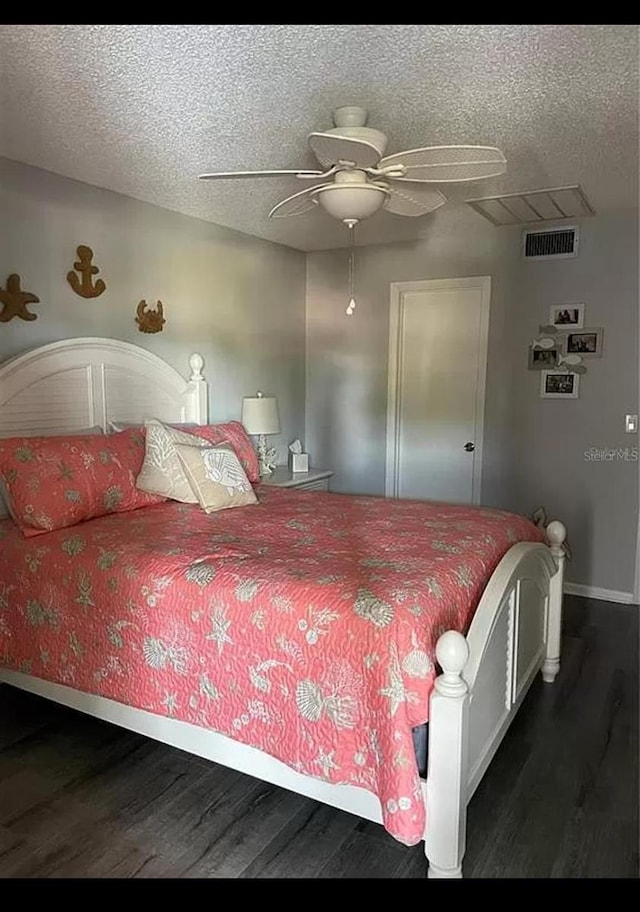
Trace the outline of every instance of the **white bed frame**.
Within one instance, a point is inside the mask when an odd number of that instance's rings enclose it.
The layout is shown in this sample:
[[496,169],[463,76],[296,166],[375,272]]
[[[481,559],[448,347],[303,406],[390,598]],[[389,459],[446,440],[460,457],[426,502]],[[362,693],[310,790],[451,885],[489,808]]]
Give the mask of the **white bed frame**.
[[[565,529],[557,520],[546,527],[549,544],[517,543],[503,557],[487,585],[466,638],[453,630],[443,634],[437,643],[437,657],[443,672],[437,679],[430,705],[428,771],[422,786],[427,822],[424,838],[430,877],[461,878],[467,806],[539,669],[546,683],[552,683],[559,672]],[[0,365],[0,436],[47,431],[71,430],[99,424],[106,430],[109,420],[138,421],[151,415],[167,421],[207,422],[207,385],[202,375],[203,359],[194,353],[189,360],[191,373],[188,381],[158,357],[134,345],[107,339],[74,339],[37,348]],[[335,785],[298,773],[266,754],[214,732],[13,671],[0,669],[0,681],[36,694],[213,761],[376,822],[382,821],[378,797],[356,786]]]

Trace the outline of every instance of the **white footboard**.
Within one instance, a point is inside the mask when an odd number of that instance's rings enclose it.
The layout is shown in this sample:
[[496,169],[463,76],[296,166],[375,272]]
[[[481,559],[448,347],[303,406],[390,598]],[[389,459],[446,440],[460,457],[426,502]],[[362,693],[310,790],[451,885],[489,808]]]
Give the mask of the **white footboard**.
[[438,643],[437,654],[443,673],[437,680],[430,706],[428,770],[426,791],[427,813],[426,852],[430,863],[429,874],[433,877],[460,877],[465,844],[466,807],[518,709],[535,675],[541,668],[545,682],[552,682],[559,671],[565,527],[555,521],[546,529],[550,547],[541,544],[521,543],[510,549],[496,569],[483,595],[467,637],[452,631],[443,635]]

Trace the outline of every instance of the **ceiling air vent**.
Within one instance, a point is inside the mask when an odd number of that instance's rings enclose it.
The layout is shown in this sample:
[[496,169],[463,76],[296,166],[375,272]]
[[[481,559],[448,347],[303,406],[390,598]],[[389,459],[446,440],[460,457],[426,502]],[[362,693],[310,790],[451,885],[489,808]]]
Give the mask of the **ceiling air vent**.
[[523,255],[525,259],[536,259],[567,258],[577,256],[578,246],[578,226],[568,226],[562,228],[547,230],[526,230],[523,234]]
[[593,216],[595,212],[580,185],[568,186],[503,194],[495,196],[467,200],[466,203],[495,226],[504,226],[520,224],[530,224],[548,221],[556,222],[562,219],[574,219],[581,217]]

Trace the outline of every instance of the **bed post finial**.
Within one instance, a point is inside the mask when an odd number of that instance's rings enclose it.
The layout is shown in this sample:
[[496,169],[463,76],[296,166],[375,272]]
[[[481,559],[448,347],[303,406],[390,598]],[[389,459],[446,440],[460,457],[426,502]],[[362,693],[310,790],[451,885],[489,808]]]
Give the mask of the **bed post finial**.
[[425,837],[425,850],[429,864],[428,877],[433,878],[462,878],[461,866],[466,837],[467,742],[468,686],[461,674],[469,656],[469,648],[466,638],[457,631],[449,630],[439,637],[436,647],[436,656],[443,672],[436,680],[430,701],[428,764],[426,791],[427,827]]
[[196,422],[201,425],[207,424],[208,420],[208,387],[202,373],[204,365],[204,358],[198,353],[193,353],[189,358],[189,364],[191,371],[189,382],[193,397],[193,409],[195,413],[194,417]]
[[189,365],[191,369],[191,373],[190,380],[191,382],[203,380],[202,372],[204,365],[204,359],[199,353],[193,353],[189,359]]
[[546,525],[546,536],[550,547],[554,557],[558,557],[560,551],[564,556],[564,544],[567,534],[566,528],[562,522],[555,520]]
[[466,684],[462,678],[461,673],[469,657],[469,648],[466,638],[457,631],[449,630],[439,637],[436,647],[436,655],[438,662],[443,670],[443,674],[436,679],[435,686],[438,692],[444,695],[453,697],[465,694],[468,689]]
[[566,554],[564,545],[567,534],[566,528],[562,522],[555,520],[546,525],[546,535],[550,550],[556,563],[557,569],[550,581],[546,647],[546,655],[542,668],[542,676],[545,683],[553,683],[560,670],[560,657],[564,576]]

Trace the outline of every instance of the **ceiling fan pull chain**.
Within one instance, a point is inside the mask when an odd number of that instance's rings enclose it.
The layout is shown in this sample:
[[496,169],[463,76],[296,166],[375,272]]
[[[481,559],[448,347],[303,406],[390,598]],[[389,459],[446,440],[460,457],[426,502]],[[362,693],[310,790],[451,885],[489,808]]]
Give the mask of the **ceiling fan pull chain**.
[[346,312],[347,316],[352,316],[356,307],[356,302],[354,296],[355,272],[355,223],[349,226],[351,241],[349,260],[349,300]]

